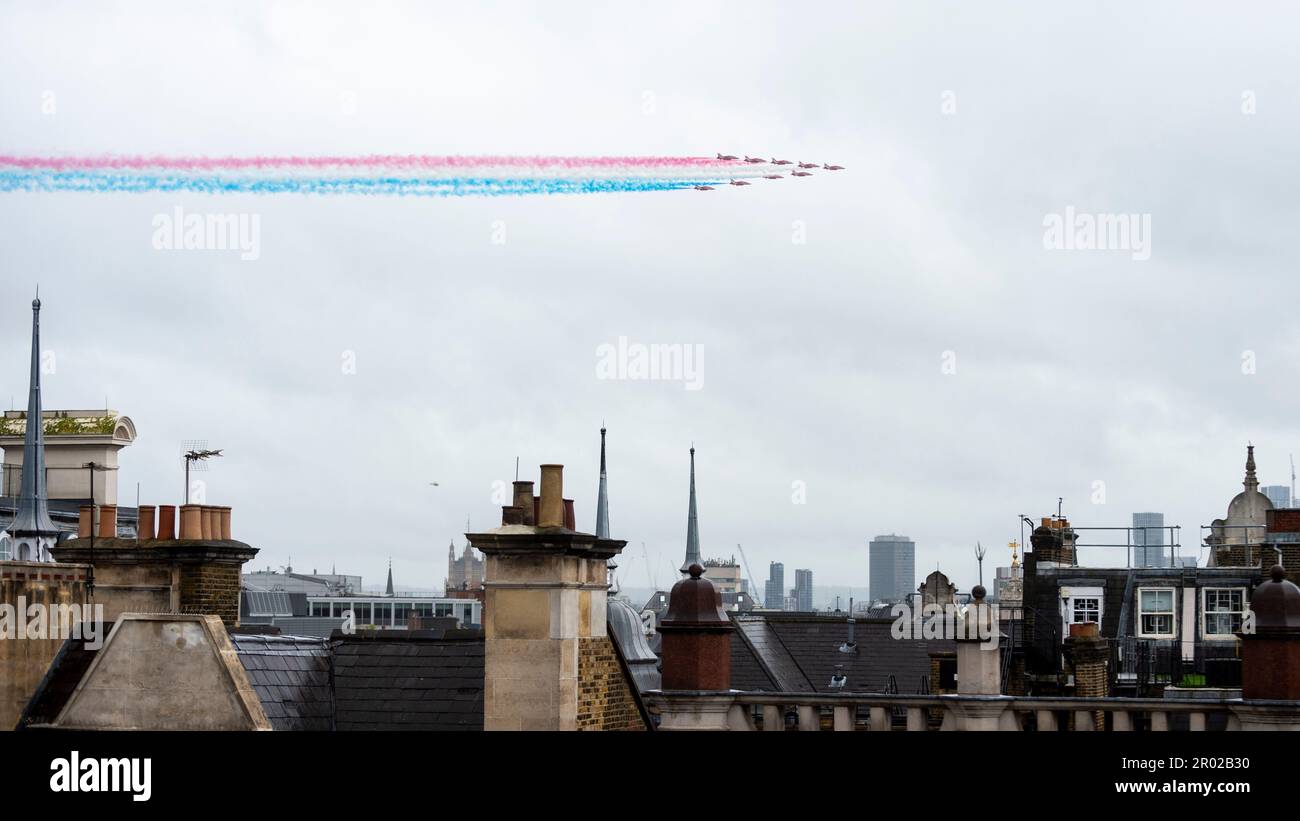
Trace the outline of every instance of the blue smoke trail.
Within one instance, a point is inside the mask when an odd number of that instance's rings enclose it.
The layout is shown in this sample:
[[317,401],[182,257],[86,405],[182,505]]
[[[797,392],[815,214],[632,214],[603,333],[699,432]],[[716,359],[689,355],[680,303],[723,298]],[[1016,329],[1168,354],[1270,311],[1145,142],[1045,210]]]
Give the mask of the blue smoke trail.
[[116,174],[99,172],[0,170],[0,191],[54,192],[59,191],[106,193],[190,192],[210,194],[233,193],[275,194],[290,193],[313,194],[348,194],[445,197],[574,194],[679,190],[701,185],[725,185],[726,179],[680,179],[645,177],[607,178],[510,178],[473,177],[433,178],[409,177],[308,177],[286,178],[175,174]]

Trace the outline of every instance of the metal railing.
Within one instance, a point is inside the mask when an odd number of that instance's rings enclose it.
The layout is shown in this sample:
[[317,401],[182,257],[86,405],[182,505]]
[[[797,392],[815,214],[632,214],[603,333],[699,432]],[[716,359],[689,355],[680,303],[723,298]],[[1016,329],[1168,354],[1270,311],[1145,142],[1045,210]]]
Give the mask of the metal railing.
[[1078,527],[1071,525],[1066,531],[1074,536],[1075,565],[1089,567],[1179,567],[1183,558],[1181,552],[1181,526],[1139,527]]
[[1165,687],[1196,688],[1239,688],[1242,680],[1241,663],[1236,642],[1197,641],[1186,644],[1176,639],[1151,639],[1126,636],[1111,641],[1110,677],[1112,690],[1119,688],[1131,689],[1140,696],[1151,694]]

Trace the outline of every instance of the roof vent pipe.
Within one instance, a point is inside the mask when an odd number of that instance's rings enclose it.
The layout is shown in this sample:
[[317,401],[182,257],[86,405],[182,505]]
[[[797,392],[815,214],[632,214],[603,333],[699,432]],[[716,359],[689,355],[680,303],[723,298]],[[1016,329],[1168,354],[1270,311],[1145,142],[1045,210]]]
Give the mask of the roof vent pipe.
[[855,619],[851,617],[847,619],[848,631],[847,641],[839,646],[840,653],[856,653],[857,649],[855,638]]

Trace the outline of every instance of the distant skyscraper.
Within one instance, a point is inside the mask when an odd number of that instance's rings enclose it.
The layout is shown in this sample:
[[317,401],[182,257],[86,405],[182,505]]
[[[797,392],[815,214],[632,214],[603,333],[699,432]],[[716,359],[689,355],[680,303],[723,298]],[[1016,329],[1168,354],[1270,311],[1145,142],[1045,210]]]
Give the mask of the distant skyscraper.
[[766,583],[764,602],[766,609],[784,610],[785,589],[784,584],[784,564],[779,562],[771,562],[769,568],[769,578]]
[[910,593],[915,592],[915,543],[907,537],[890,534],[878,536],[869,542],[869,593],[872,601],[901,601]]
[[1165,549],[1166,544],[1163,513],[1157,512],[1141,512],[1132,514],[1133,562],[1134,567],[1159,567],[1170,566],[1171,560]]
[[813,572],[808,569],[797,569],[795,573],[795,609],[800,612],[813,612]]
[[1275,509],[1283,509],[1292,507],[1292,501],[1291,490],[1289,486],[1281,485],[1274,485],[1260,487],[1261,492],[1270,499]]

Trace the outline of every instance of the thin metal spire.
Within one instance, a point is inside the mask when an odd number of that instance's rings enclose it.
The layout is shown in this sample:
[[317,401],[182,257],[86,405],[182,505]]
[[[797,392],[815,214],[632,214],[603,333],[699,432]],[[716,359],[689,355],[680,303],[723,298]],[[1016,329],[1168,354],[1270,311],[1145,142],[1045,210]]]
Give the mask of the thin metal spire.
[[693,444],[690,450],[690,482],[686,557],[680,571],[683,575],[687,575],[691,565],[701,563],[700,555],[695,478],[695,449]]
[[388,566],[388,572],[386,590],[386,595],[390,597],[394,596],[394,589],[392,569],[392,561],[390,556]]
[[607,475],[606,466],[606,429],[603,422],[600,431],[601,439],[600,464],[597,509],[595,532],[596,538],[605,539],[610,538],[609,532]]
[[1248,449],[1245,478],[1243,484],[1247,490],[1257,490],[1258,486],[1258,481],[1256,475],[1256,467],[1253,452],[1253,444],[1248,443]]
[[[25,428],[24,451],[19,498],[14,517],[8,529],[16,541],[22,536],[55,538],[59,532],[49,516],[47,499],[42,405],[40,393],[40,356],[39,323],[40,300],[36,297],[31,304],[33,310],[29,399]],[[43,550],[29,560],[44,560]]]

